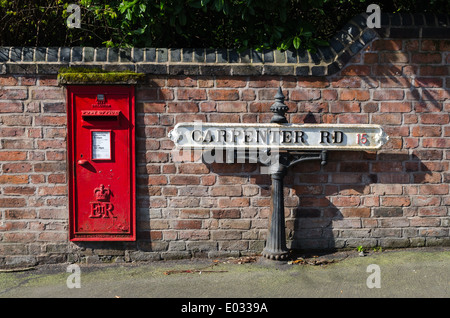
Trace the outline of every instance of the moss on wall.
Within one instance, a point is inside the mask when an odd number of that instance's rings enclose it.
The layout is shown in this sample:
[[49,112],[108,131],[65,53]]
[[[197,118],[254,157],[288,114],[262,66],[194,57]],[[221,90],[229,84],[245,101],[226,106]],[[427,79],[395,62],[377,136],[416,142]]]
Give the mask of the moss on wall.
[[105,71],[99,68],[68,67],[70,68],[60,68],[58,75],[58,81],[59,85],[76,84],[82,85],[85,84],[137,84],[139,81],[144,79],[145,74],[141,73],[137,73],[132,71]]

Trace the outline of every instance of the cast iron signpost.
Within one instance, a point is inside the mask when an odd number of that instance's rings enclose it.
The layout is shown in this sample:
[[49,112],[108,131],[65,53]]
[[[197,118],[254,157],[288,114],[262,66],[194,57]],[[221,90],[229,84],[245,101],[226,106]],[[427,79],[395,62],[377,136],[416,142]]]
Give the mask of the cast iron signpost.
[[178,123],[168,135],[178,148],[219,152],[226,152],[229,163],[245,160],[261,163],[267,167],[272,179],[272,214],[267,242],[262,254],[267,258],[277,260],[287,259],[288,253],[286,245],[285,230],[284,207],[283,180],[288,168],[300,162],[319,159],[322,165],[326,164],[328,150],[366,151],[380,149],[389,139],[380,125],[317,124],[289,124],[285,116],[288,108],[284,103],[284,97],[280,87],[275,97],[275,102],[270,109],[274,114],[270,123],[264,124]]

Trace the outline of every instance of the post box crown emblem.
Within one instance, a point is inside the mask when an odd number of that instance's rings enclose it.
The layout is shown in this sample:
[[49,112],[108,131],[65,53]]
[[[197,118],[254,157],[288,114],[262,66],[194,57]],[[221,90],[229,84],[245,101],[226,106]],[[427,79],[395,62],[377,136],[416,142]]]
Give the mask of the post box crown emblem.
[[99,201],[109,201],[110,194],[110,190],[109,188],[105,188],[103,184],[100,185],[100,186],[94,189],[94,195],[96,200]]

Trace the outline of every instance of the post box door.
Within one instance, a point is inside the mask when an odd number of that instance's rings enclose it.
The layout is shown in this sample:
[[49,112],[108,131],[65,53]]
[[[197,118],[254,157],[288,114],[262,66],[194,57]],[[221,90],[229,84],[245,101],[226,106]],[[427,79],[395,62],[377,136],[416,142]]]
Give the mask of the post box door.
[[80,241],[84,240],[123,241],[135,240],[135,191],[134,92],[133,87],[111,86],[99,86],[93,87],[76,86],[68,88],[69,99],[69,107],[68,112],[71,116],[69,120],[69,156],[71,157],[70,172],[71,180],[70,184],[71,202],[70,232],[71,240]]

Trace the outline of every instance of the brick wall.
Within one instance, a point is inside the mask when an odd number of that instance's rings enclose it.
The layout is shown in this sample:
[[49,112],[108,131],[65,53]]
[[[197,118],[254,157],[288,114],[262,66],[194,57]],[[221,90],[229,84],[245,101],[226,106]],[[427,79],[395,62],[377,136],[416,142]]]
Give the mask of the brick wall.
[[[362,14],[353,20],[331,40],[331,46],[316,53],[267,51],[238,53],[230,50],[148,49],[115,50],[83,48],[0,48],[0,266],[101,259],[130,261],[198,256],[233,256],[261,252],[266,238],[270,211],[270,176],[261,173],[259,164],[235,164],[188,162],[192,153],[176,154],[167,135],[176,123],[187,121],[258,123],[268,123],[272,115],[269,111],[278,87],[282,87],[289,110],[287,116],[289,123],[360,123],[381,124],[391,139],[379,152],[330,152],[328,164],[322,167],[316,161],[293,166],[285,180],[285,214],[289,247],[299,249],[324,249],[364,247],[396,247],[449,245],[449,215],[450,109],[450,44],[447,17],[383,15],[383,27],[376,31],[366,28]],[[66,107],[64,87],[58,86],[57,73],[60,66],[99,66],[105,69],[131,69],[148,74],[146,80],[136,86],[137,194],[137,242],[68,242],[68,196],[66,169]]]

